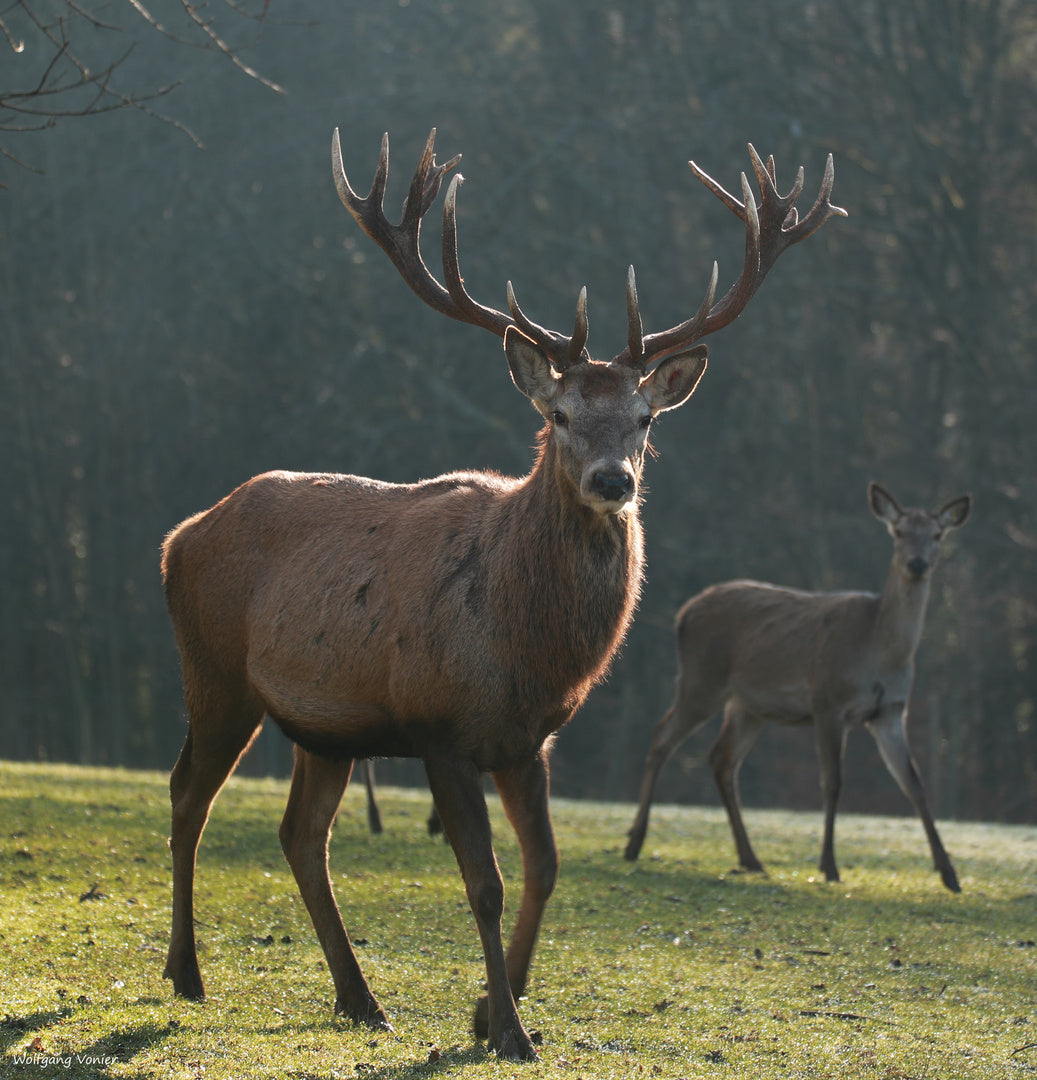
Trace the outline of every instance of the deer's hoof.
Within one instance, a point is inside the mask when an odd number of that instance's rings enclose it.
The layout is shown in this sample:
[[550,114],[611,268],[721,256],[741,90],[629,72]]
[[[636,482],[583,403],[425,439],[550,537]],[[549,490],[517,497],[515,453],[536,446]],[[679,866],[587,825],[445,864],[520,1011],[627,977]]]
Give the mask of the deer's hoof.
[[359,1003],[340,1000],[336,1001],[335,1014],[343,1016],[357,1023],[362,1024],[373,1030],[392,1032],[394,1030],[381,1007],[372,996],[369,1000]]
[[517,1029],[512,1029],[501,1033],[495,1038],[490,1039],[489,1047],[501,1059],[512,1061],[537,1061],[539,1054],[531,1038],[520,1025]]
[[197,967],[187,972],[175,970],[171,965],[167,964],[163,974],[164,978],[172,980],[175,995],[187,999],[200,1001],[205,999],[205,992],[203,983]]

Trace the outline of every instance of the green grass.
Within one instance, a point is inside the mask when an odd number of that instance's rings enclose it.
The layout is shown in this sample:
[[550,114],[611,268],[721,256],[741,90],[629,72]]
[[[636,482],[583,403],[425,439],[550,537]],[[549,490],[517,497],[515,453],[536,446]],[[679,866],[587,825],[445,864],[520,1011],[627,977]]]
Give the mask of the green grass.
[[[234,779],[220,796],[202,844],[197,882],[200,960],[209,996],[203,1004],[177,1000],[161,977],[168,934],[170,891],[167,778],[156,773],[0,763],[0,1077],[229,1078],[432,1078],[443,1077],[690,1078],[865,1077],[883,1080],[1029,1077],[1037,1068],[1037,828],[945,823],[941,832],[962,879],[963,894],[949,894],[929,867],[920,825],[913,819],[840,817],[837,846],[845,881],[827,886],[815,872],[821,815],[754,811],[746,820],[769,877],[735,874],[726,820],[714,809],[658,807],[640,863],[627,864],[620,855],[634,807],[558,800],[553,807],[563,865],[520,1014],[544,1042],[538,1065],[499,1064],[470,1034],[470,1014],[483,979],[481,952],[451,852],[424,833],[427,793],[383,790],[384,836],[367,835],[360,787],[347,792],[331,851],[337,895],[369,981],[395,1026],[395,1034],[374,1033],[334,1017],[331,980],[275,835],[287,792],[285,783]],[[512,834],[491,799],[498,853],[511,896],[517,896],[518,856]]]

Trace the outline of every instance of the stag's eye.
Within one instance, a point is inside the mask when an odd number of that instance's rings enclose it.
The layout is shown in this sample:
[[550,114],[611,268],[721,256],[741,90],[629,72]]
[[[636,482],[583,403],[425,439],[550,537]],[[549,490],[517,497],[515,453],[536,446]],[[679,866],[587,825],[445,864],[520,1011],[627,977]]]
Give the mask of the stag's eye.
[[642,430],[647,430],[650,426],[653,420],[653,416],[651,414],[647,414],[641,417],[640,417],[638,422],[639,426]]
[[568,423],[568,418],[562,410],[556,408],[552,415],[553,422],[559,427],[565,427]]

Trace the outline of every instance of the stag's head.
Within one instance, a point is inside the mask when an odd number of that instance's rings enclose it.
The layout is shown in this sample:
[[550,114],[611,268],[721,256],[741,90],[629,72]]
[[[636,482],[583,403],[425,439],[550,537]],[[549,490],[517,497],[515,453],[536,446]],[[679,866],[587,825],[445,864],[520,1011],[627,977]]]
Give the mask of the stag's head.
[[433,128],[413,177],[399,224],[389,224],[382,209],[388,170],[388,135],[384,136],[376,174],[367,197],[357,196],[345,176],[337,128],[332,141],[333,172],[340,199],[361,227],[386,252],[410,288],[428,305],[456,320],[480,326],[502,337],[513,380],[546,419],[558,469],[583,504],[602,514],[617,514],[635,505],[649,426],[658,413],[677,407],[691,396],[706,367],[706,347],[696,342],[733,321],[752,298],[773,263],[786,248],[814,233],[831,215],[846,213],[829,202],[835,171],[829,156],[820,192],[810,212],[800,221],[794,205],[803,188],[802,167],[790,193],[781,197],[776,190],[773,157],[765,164],[750,144],[749,151],[762,198],[758,207],[743,172],[741,201],[729,193],[691,161],[693,173],[746,224],[746,250],[742,274],[722,299],[714,303],[718,275],[716,263],[699,310],[684,323],[656,333],[644,335],[633,268],[627,272],[627,335],[627,346],[609,362],[593,361],[586,348],[588,329],[585,288],[580,294],[573,333],[568,336],[540,327],[523,313],[508,282],[508,313],[486,307],[472,299],[463,283],[457,255],[456,204],[460,175],[452,177],[444,201],[443,238],[444,286],[430,273],[419,252],[420,221],[437,197],[444,175],[458,164],[460,155],[441,165],[435,163]]
[[894,544],[893,566],[904,580],[910,582],[922,582],[928,578],[936,564],[942,542],[948,532],[965,524],[971,511],[971,496],[964,495],[949,501],[939,509],[931,512],[920,508],[903,508],[892,494],[880,484],[873,482],[868,487],[869,504],[874,515],[885,524]]
[[548,423],[557,469],[581,503],[602,514],[618,513],[635,505],[650,424],[660,412],[680,405],[689,398],[706,368],[706,348],[700,345],[676,355],[650,373],[643,374],[626,365],[584,359],[559,371],[535,342],[513,326],[505,332],[504,345],[514,384],[529,398]]

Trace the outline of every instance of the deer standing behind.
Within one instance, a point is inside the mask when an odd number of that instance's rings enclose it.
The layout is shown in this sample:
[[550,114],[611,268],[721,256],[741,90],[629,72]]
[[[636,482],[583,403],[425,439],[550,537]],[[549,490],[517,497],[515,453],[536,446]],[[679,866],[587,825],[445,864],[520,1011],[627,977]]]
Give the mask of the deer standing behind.
[[924,826],[935,866],[948,890],[960,891],[957,875],[939,837],[906,736],[907,709],[914,676],[914,658],[922,633],[931,577],[945,535],[966,523],[971,509],[971,496],[959,496],[932,513],[916,508],[904,509],[884,487],[874,482],[867,488],[871,510],[886,526],[893,540],[892,562],[881,595],[859,592],[811,593],[750,581],[733,581],[712,586],[688,601],[676,616],[678,672],[674,702],[655,727],[647,757],[639,806],[625,851],[626,859],[636,859],[643,845],[655,786],[662,766],[684,740],[722,709],[723,723],[708,759],[729,819],[741,868],[763,872],[740,815],[739,769],[765,722],[814,725],[824,810],[824,827],[820,867],[828,881],[840,880],[834,854],[834,824],[847,736],[854,726],[863,724],[875,739],[886,767],[913,805]]
[[[279,837],[327,959],[336,990],[335,1011],[377,1029],[390,1025],[360,970],[334,898],[327,866],[329,833],[356,759],[402,755],[422,758],[442,826],[456,856],[483,947],[488,991],[476,1006],[475,1029],[502,1058],[532,1059],[537,1052],[517,1013],[545,904],[555,884],[558,858],[548,807],[548,755],[552,738],[603,675],[632,618],[642,579],[640,479],[651,420],[689,398],[706,367],[706,348],[694,343],[737,317],[781,252],[844,211],[830,205],[831,157],[816,203],[801,221],[793,204],[803,188],[802,169],[790,194],[777,195],[773,158],[765,164],[749,147],[762,198],[759,209],[743,174],[743,203],[692,164],[695,175],[746,223],[746,251],[741,277],[715,304],[716,267],[697,315],[666,331],[644,335],[632,268],[627,277],[628,345],[607,364],[587,354],[586,290],[581,293],[571,337],[546,330],[525,317],[508,286],[509,314],[479,305],[465,290],[457,259],[455,175],[444,198],[443,285],[429,272],[418,251],[420,223],[457,158],[437,166],[430,134],[397,225],[388,223],[382,208],[389,161],[386,135],[370,194],[359,198],[346,180],[336,129],[332,149],[333,173],[340,198],[364,231],[384,249],[414,293],[438,312],[501,336],[512,379],[544,418],[533,470],[521,479],[485,472],[459,472],[412,484],[391,484],[355,476],[274,472],[256,477],[171,532],[162,550],[165,590],[181,656],[189,721],[187,737],[171,776],[173,883],[172,931],[165,973],[179,995],[204,997],[194,938],[193,885],[196,851],[212,802],[268,715],[296,743],[292,783]],[[490,772],[523,854],[523,891],[508,952],[502,945],[503,884],[494,854],[481,778]]]
[[[367,823],[370,834],[379,835],[384,831],[380,808],[377,797],[373,761],[369,758],[362,760],[362,772],[365,786]],[[427,830],[430,836],[436,836],[442,833],[442,827],[434,803],[426,821]]]

